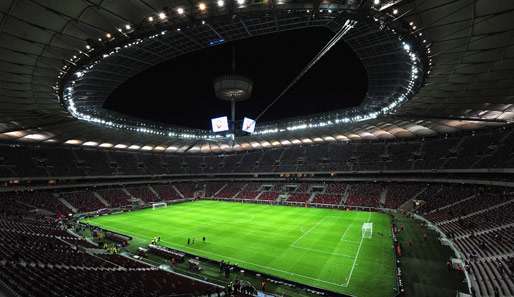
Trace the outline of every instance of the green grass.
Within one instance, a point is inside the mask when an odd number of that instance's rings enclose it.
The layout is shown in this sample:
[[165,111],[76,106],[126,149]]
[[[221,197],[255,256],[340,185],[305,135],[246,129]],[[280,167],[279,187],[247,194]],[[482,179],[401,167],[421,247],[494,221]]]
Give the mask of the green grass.
[[[414,297],[456,297],[457,291],[466,292],[463,274],[455,271],[449,272],[446,265],[446,261],[453,256],[453,252],[447,247],[441,245],[438,234],[434,231],[426,228],[419,222],[402,215],[396,215],[398,226],[404,226],[404,231],[398,235],[398,239],[401,243],[403,256],[401,257],[402,267],[404,272],[403,277],[406,292],[405,296]],[[425,232],[428,239],[424,239]],[[412,241],[412,247],[408,244]]]
[[[154,210],[150,209],[98,217],[85,220],[90,224],[135,237],[137,242],[149,242],[154,236],[160,236],[162,245],[214,260],[223,260],[236,263],[241,267],[331,291],[361,297],[386,297],[394,295],[394,258],[392,246],[390,219],[388,215],[377,213],[255,204],[246,204],[203,200],[177,204]],[[373,235],[371,239],[363,239],[361,235],[362,224],[369,221],[373,223]],[[196,238],[195,244],[187,246],[187,238]],[[207,239],[205,243],[200,241],[204,235]]]

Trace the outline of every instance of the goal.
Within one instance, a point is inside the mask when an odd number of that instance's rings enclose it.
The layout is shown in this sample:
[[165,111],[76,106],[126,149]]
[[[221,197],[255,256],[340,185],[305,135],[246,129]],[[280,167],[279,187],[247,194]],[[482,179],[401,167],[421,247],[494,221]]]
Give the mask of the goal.
[[167,203],[163,202],[158,202],[160,203],[152,203],[152,209],[154,210],[158,208],[165,207],[167,207]]
[[362,226],[362,237],[365,238],[372,238],[372,235],[373,223],[364,223]]

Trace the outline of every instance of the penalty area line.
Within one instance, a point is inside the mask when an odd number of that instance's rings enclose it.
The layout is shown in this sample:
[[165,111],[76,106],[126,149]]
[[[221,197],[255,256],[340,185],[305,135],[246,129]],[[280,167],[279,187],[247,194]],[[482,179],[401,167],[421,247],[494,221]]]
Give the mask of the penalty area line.
[[[292,243],[291,242],[291,246],[295,246],[299,240],[300,241],[302,239],[319,225],[326,217],[323,217],[314,225],[305,232]],[[302,226],[301,227],[302,229]]]
[[[360,251],[364,237],[363,237],[361,233],[361,238],[356,255],[349,274],[347,281],[344,285],[341,286],[345,287],[348,287],[349,284],[355,267]],[[369,222],[371,218],[371,212],[369,212],[367,222]]]

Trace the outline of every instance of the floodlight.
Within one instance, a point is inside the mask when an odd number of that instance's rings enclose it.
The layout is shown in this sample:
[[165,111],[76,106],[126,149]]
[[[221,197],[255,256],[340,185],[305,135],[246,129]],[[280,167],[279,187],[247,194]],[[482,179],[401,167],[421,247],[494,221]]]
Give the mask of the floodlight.
[[184,14],[184,9],[180,7],[178,8],[177,9],[177,13],[180,15]]
[[199,10],[203,11],[206,10],[207,7],[205,3],[202,2],[198,4],[198,6]]
[[224,5],[224,1],[222,0],[218,0],[217,3],[218,7],[223,7]]
[[154,21],[154,17],[153,16],[149,16],[148,19],[149,22],[153,22]]
[[166,19],[167,16],[166,15],[164,12],[160,12],[158,15],[159,19],[163,20]]

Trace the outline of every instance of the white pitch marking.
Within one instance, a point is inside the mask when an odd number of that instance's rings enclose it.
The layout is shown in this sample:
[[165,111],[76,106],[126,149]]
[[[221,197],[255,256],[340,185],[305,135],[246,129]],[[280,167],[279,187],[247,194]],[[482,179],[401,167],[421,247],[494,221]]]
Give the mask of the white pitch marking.
[[314,225],[305,232],[291,244],[291,246],[295,246],[298,241],[299,241],[313,230],[327,217],[325,217],[321,219]]
[[[355,256],[348,278],[347,276],[347,281],[344,287],[348,287],[350,281],[356,264],[360,251],[364,237],[363,238],[361,234],[361,239],[358,247],[356,256]],[[369,212],[367,222],[369,222],[371,217],[371,212]]]
[[319,253],[328,255],[344,257],[353,259],[354,257],[347,255],[338,253],[334,253],[326,252],[319,250],[308,248],[297,246],[291,246],[291,247],[304,250],[311,251],[317,253]]
[[345,231],[341,237],[340,241],[344,241],[344,236],[345,238],[346,234],[350,227],[353,223],[350,223],[347,227]]
[[[217,256],[221,258],[234,260],[235,262],[239,262],[244,263],[263,268],[288,274],[320,282],[340,287],[347,287],[344,285],[335,283],[315,278],[304,275],[291,272],[271,267],[250,262],[246,261],[236,258],[215,253],[210,251],[197,249],[187,246],[180,244],[176,244],[161,240],[161,242],[166,243],[168,247],[172,248],[177,245],[188,249],[194,250],[213,255]],[[150,238],[150,237],[136,232],[130,231],[131,234],[136,234],[140,237]],[[121,228],[109,228],[112,229],[116,229],[120,231],[128,231]]]

